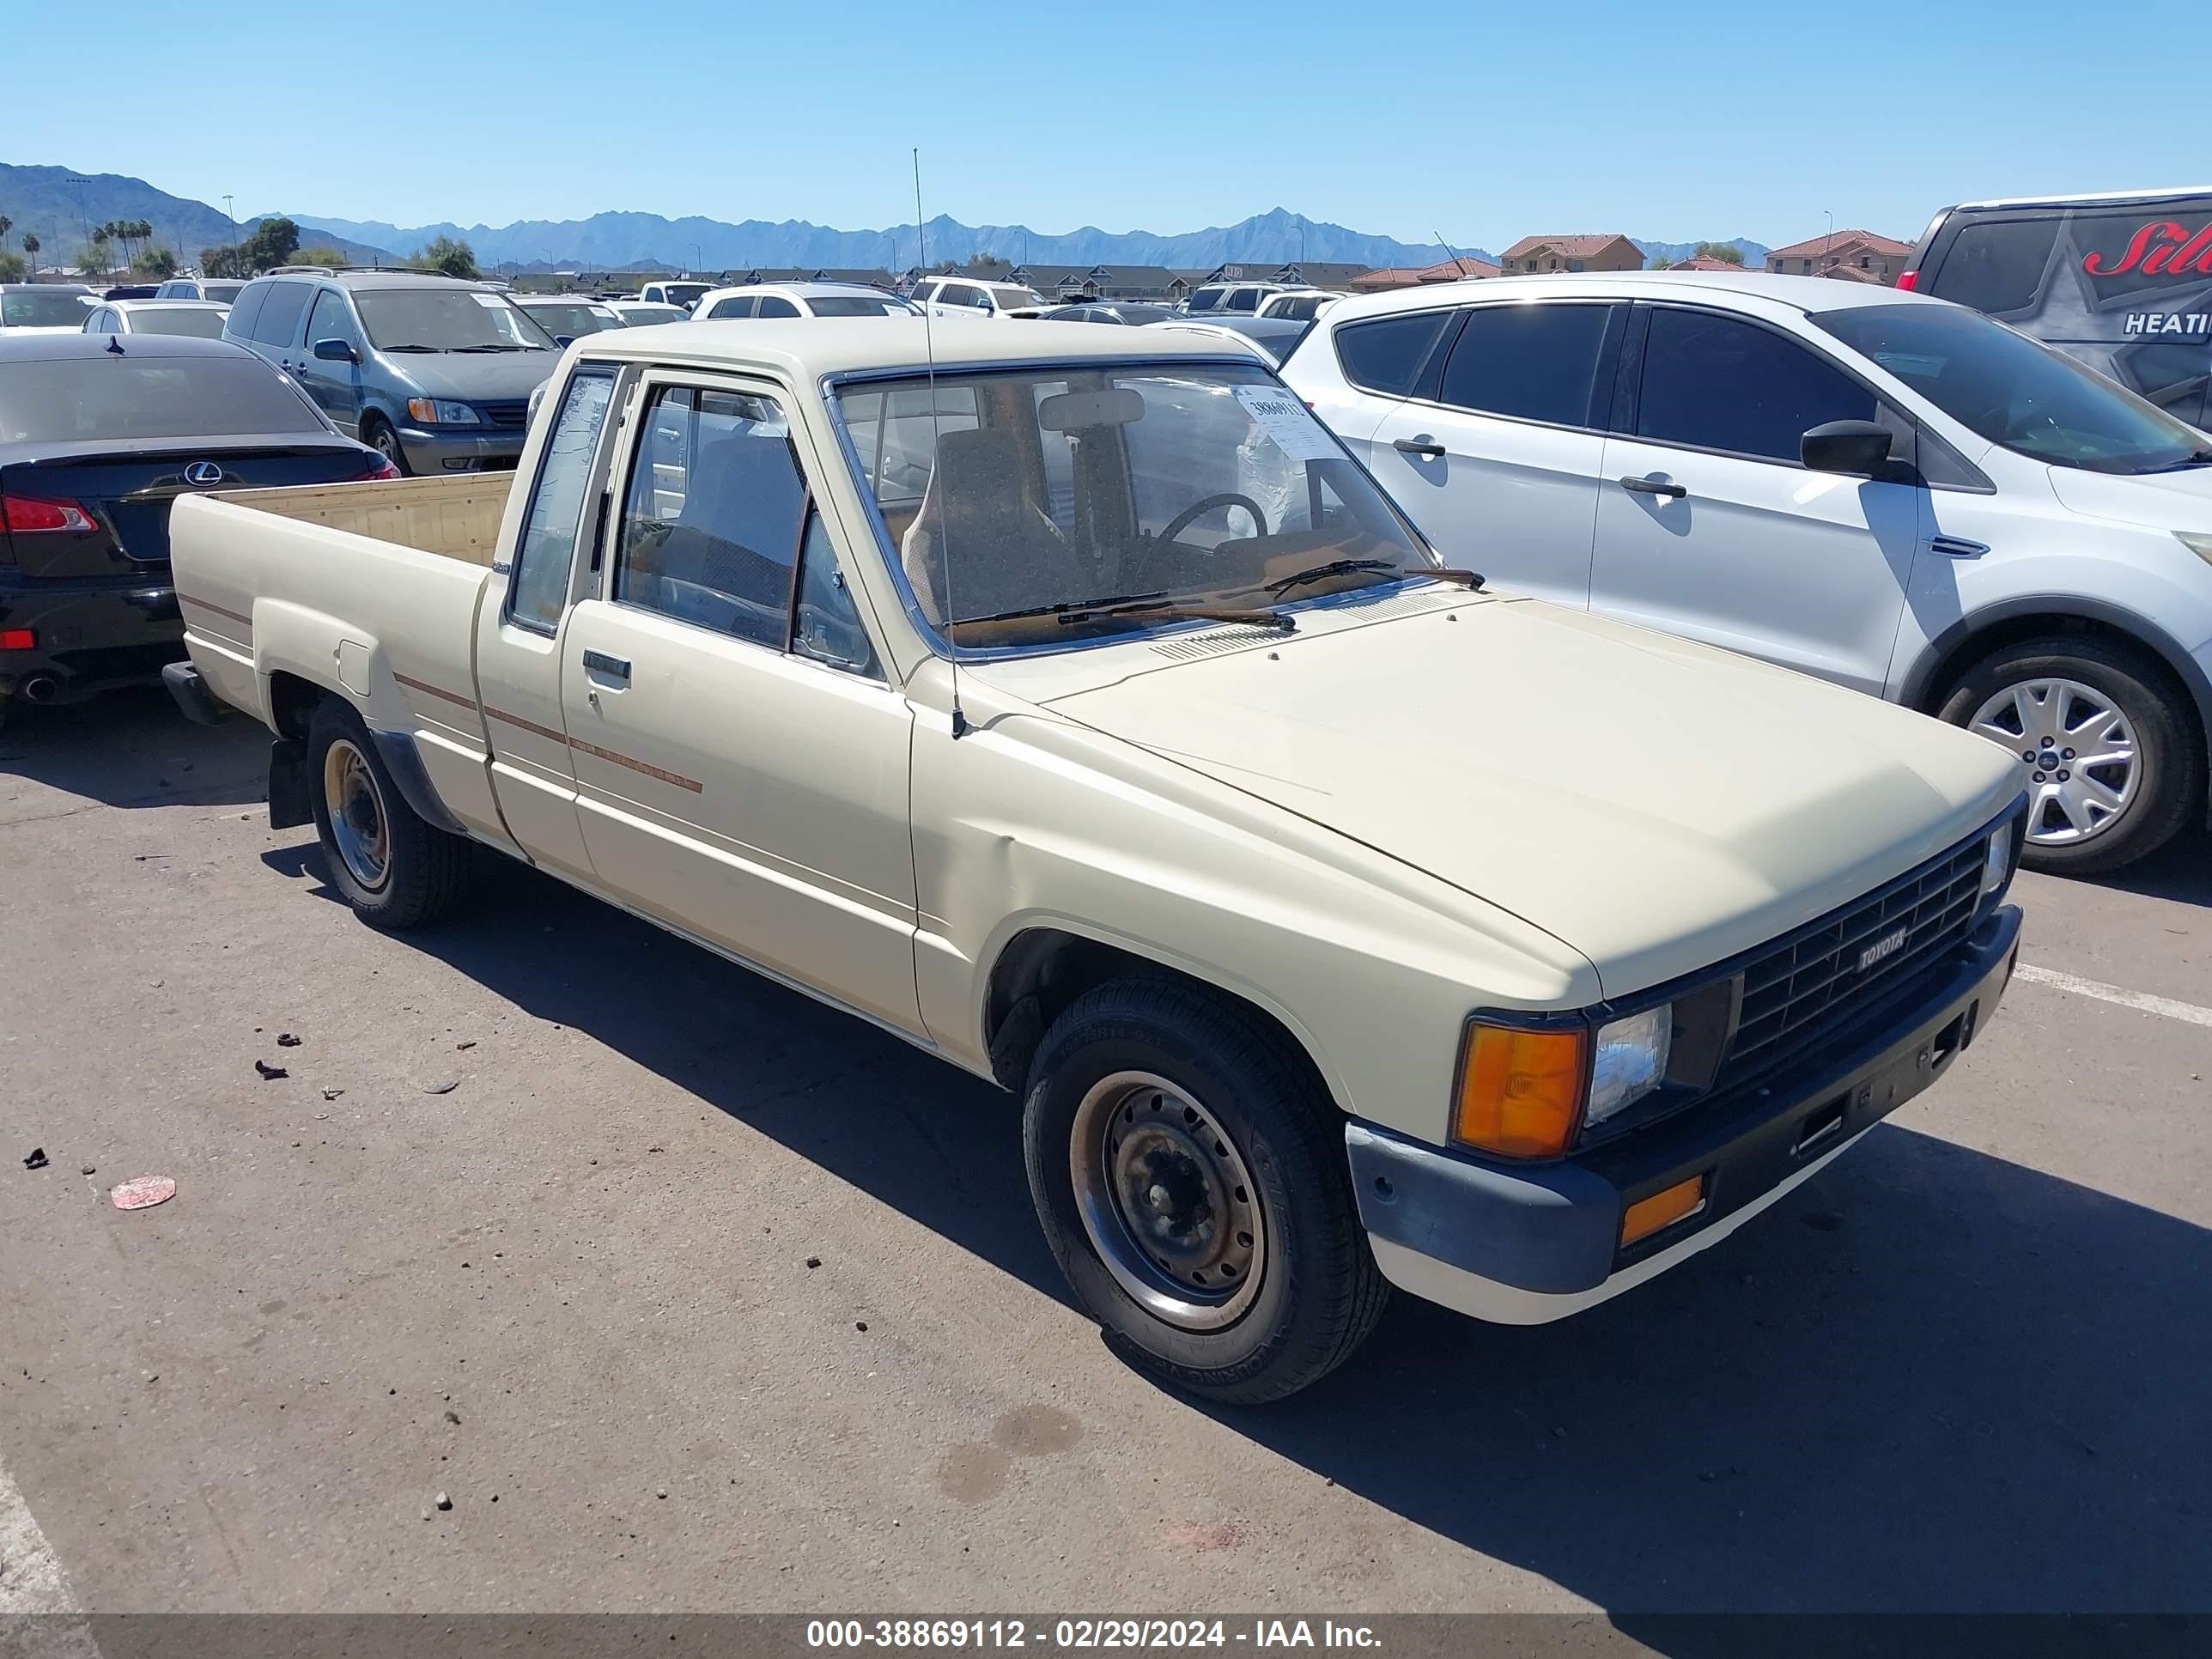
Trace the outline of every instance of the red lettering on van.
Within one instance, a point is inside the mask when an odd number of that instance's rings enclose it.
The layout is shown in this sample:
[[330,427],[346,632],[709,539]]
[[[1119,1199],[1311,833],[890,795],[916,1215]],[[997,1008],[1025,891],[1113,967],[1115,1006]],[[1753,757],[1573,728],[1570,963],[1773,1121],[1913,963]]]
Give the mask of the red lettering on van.
[[2106,264],[2103,253],[2095,251],[2084,257],[2081,267],[2088,275],[2100,276],[2137,273],[2146,276],[2196,274],[2212,275],[2212,223],[2192,234],[2179,222],[2166,221],[2144,223],[2135,231],[2125,252],[2116,263]]

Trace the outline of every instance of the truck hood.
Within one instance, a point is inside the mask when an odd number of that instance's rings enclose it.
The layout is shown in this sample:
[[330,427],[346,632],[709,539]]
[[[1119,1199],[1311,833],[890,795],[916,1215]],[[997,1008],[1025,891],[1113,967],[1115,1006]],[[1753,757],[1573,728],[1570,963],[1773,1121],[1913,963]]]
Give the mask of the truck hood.
[[1040,697],[1054,711],[1279,805],[1516,915],[1588,957],[1611,998],[1710,966],[1840,905],[1954,843],[2001,811],[2018,791],[2011,757],[1983,740],[1877,700],[1698,645],[1533,601],[1491,601],[1356,627],[1313,629],[1230,654],[1132,670],[1133,649],[1096,651],[1099,683]]
[[380,360],[398,378],[425,397],[471,402],[525,398],[551,374],[562,358],[556,350],[489,353],[380,354]]
[[2168,530],[2212,534],[2212,465],[2193,466],[2173,471],[2131,476],[2103,473],[2068,467],[2050,469],[2052,489],[2061,503],[2072,512],[2107,520]]

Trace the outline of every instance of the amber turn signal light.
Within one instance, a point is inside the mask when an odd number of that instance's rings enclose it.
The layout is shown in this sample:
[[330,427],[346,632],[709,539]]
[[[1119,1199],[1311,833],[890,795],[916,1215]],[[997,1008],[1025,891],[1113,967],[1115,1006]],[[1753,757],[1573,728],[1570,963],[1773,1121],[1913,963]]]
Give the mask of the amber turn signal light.
[[1582,1029],[1534,1030],[1474,1024],[1469,1025],[1462,1059],[1459,1096],[1455,1106],[1454,1131],[1460,1142],[1481,1150],[1511,1157],[1553,1157],[1565,1151],[1582,1113],[1585,1084],[1587,1032]]
[[1700,1211],[1704,1207],[1705,1176],[1702,1173],[1644,1198],[1628,1206],[1624,1214],[1620,1237],[1621,1248],[1626,1247]]

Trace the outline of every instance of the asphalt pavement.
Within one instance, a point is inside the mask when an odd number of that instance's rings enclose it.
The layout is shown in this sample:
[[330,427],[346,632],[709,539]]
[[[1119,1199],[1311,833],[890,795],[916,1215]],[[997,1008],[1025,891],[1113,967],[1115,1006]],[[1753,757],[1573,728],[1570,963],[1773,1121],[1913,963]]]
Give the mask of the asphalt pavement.
[[[1705,1609],[2211,1610],[2212,1327],[2212,845],[2198,835],[2103,883],[2021,879],[2032,969],[1948,1079],[1723,1247],[1583,1318],[1534,1330],[1481,1327],[1401,1296],[1353,1364],[1285,1406],[1233,1413],[1195,1407],[1121,1364],[1069,1302],[1029,1209],[1012,1097],[521,867],[490,861],[466,917],[404,939],[361,927],[324,884],[312,832],[267,830],[257,727],[192,728],[154,693],[18,715],[0,747],[0,1607],[208,1611],[1380,1611],[1601,1609],[1629,1630],[1638,1614]],[[121,1212],[108,1188],[144,1174],[176,1180],[169,1203]]]

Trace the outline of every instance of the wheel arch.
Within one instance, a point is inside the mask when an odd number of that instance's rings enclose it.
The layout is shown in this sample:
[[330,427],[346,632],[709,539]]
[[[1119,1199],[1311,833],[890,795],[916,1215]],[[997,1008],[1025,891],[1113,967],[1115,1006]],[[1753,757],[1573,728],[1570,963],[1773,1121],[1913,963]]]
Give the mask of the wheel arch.
[[2191,722],[2197,743],[2212,754],[2212,680],[2179,641],[2142,614],[2105,601],[2064,595],[2023,596],[1995,605],[1958,620],[1923,648],[1903,682],[1898,700],[1907,707],[1934,715],[1948,690],[1973,662],[2006,647],[2047,635],[2094,640],[2142,654],[2182,693],[2179,706]]
[[1144,951],[1140,946],[1048,923],[1027,926],[1006,941],[992,962],[984,994],[983,1035],[993,1075],[1001,1085],[1018,1093],[1024,1086],[1031,1059],[1053,1021],[1078,997],[1115,979],[1142,977],[1174,981],[1194,987],[1231,1005],[1279,1038],[1289,1062],[1304,1070],[1322,1093],[1342,1107],[1342,1098],[1308,1043],[1283,1016],[1230,986]]

